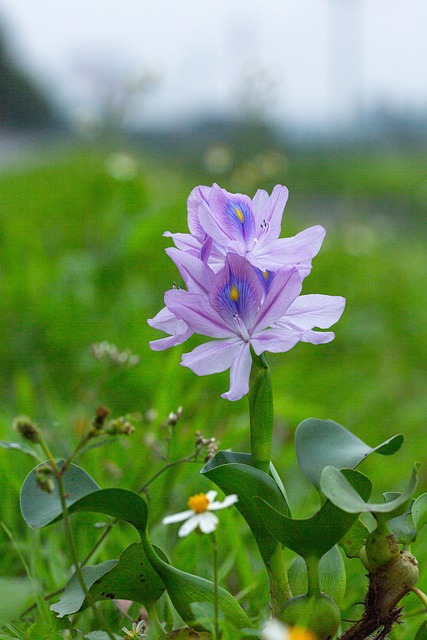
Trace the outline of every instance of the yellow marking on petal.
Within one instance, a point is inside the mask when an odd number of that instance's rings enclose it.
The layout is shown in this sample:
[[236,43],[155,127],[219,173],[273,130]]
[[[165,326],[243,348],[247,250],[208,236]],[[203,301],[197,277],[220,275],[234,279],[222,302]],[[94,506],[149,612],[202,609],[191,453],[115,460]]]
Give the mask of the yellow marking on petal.
[[229,296],[233,301],[237,302],[239,298],[239,293],[235,285],[232,285],[232,287]]
[[268,271],[266,270],[262,272],[263,278],[264,276],[265,281],[268,281],[269,275]]
[[203,513],[208,510],[209,504],[209,500],[204,492],[193,496],[189,498],[188,503],[188,507],[196,513]]
[[235,211],[238,218],[242,224],[244,221],[244,216],[240,208],[239,207],[235,207]]
[[293,627],[290,631],[289,640],[316,640],[317,637],[316,637],[314,633],[307,629],[300,627]]

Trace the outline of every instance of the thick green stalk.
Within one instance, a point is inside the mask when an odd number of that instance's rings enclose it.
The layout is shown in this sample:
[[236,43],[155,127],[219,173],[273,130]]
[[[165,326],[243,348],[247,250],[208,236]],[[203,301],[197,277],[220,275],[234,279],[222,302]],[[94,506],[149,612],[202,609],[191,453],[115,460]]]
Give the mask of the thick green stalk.
[[292,594],[286,569],[281,545],[278,542],[276,548],[271,555],[266,565],[268,573],[270,586],[270,592],[271,612],[274,617],[278,618],[281,611],[286,601],[292,598]]
[[268,474],[269,472],[272,444],[273,420],[273,400],[270,370],[264,355],[258,356],[252,351],[252,367],[250,377],[249,394],[250,430],[251,448],[253,465]]

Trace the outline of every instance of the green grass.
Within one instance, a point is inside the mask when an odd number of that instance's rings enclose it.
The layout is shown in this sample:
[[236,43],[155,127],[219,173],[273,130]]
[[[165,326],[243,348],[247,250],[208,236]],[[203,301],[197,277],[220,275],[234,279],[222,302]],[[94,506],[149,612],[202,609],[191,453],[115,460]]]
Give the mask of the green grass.
[[[21,173],[0,176],[0,325],[3,331],[0,346],[0,439],[18,439],[11,429],[13,415],[28,414],[45,429],[46,438],[59,456],[68,453],[101,402],[116,416],[134,411],[143,417],[135,434],[87,453],[81,464],[103,487],[114,485],[137,488],[161,467],[169,431],[161,424],[171,410],[183,405],[183,417],[174,430],[169,455],[173,460],[191,452],[196,429],[219,439],[224,448],[248,451],[246,399],[233,404],[220,398],[228,383],[227,373],[201,379],[179,365],[181,352],[202,341],[193,337],[185,347],[158,354],[149,350],[148,341],[158,336],[145,322],[162,307],[163,294],[179,276],[162,249],[171,243],[161,236],[164,230],[186,231],[186,197],[199,180],[210,183],[213,177],[177,171],[147,157],[138,158],[138,174],[126,181],[117,180],[108,173],[103,154],[82,150],[56,158],[47,164]],[[305,191],[314,211],[317,196],[346,210],[342,217],[322,213],[318,221],[327,223],[328,235],[303,292],[346,296],[346,313],[336,326],[336,341],[319,347],[301,343],[288,353],[270,356],[275,397],[276,419],[274,461],[290,491],[293,508],[303,516],[315,500],[296,467],[292,437],[297,424],[306,417],[333,418],[373,445],[397,433],[405,434],[405,446],[392,460],[376,456],[361,468],[374,479],[375,495],[403,488],[415,460],[421,460],[421,492],[427,489],[425,452],[427,308],[425,228],[420,224],[423,201],[416,159],[377,158],[337,163],[337,159],[291,159],[288,177],[292,195],[285,214],[287,236],[317,222],[314,213],[303,211]],[[37,534],[27,531],[18,511],[19,487],[35,462],[21,453],[0,450],[1,520],[7,525],[24,557],[32,559],[32,570],[43,594],[62,586],[68,575],[69,563],[59,525]],[[185,508],[186,496],[209,487],[197,472],[200,466],[187,464],[166,472],[153,484],[151,505],[153,537],[182,569],[208,571],[202,539],[197,554],[190,539],[175,545],[175,532],[158,525],[161,515]],[[222,559],[234,551],[236,568],[229,581],[236,591],[249,585],[251,565],[259,582],[266,588],[266,578],[241,516],[226,514]],[[418,195],[413,217],[406,225],[378,210],[378,215],[364,215],[355,203],[376,202],[397,197],[408,203],[414,190]],[[130,369],[113,367],[92,357],[88,346],[104,339],[141,356],[140,365]],[[1,575],[17,577],[26,574],[11,540],[0,529]],[[96,562],[115,557],[133,540],[131,531],[122,527],[112,534],[96,556]],[[87,519],[75,518],[76,537],[83,557],[100,534]],[[427,566],[423,559],[421,588],[427,589]],[[420,559],[427,557],[425,542],[417,543]],[[143,419],[154,408],[159,417],[150,423]],[[412,628],[396,637],[408,640],[414,636]],[[356,584],[363,583],[363,570],[356,569]],[[231,188],[232,179],[226,176],[221,186]],[[350,589],[347,604],[358,596]],[[241,540],[249,544],[250,556],[245,550]],[[271,188],[267,181],[256,186]]]

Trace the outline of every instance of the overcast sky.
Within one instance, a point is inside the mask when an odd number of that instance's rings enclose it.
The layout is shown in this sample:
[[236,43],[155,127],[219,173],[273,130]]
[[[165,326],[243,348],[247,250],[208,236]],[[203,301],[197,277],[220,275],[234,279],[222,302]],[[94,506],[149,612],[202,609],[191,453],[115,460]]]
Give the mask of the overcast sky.
[[236,113],[257,103],[268,114],[283,122],[315,124],[350,116],[362,109],[385,104],[401,111],[412,109],[427,111],[427,0],[146,0],[0,0],[0,16],[16,59],[25,63],[62,103],[75,110],[92,108],[107,87],[147,72],[158,80],[143,102],[135,102],[133,116],[150,121],[190,116],[202,109],[217,113],[227,112]]

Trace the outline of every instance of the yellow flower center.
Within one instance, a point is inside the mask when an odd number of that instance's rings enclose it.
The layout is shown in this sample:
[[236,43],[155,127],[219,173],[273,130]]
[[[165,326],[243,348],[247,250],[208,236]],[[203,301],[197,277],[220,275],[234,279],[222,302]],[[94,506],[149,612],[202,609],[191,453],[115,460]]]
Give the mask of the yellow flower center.
[[304,628],[300,627],[293,627],[290,631],[289,640],[316,640],[316,636],[310,631]]
[[235,211],[238,218],[242,224],[244,221],[244,216],[240,208],[239,207],[235,207]]
[[265,281],[268,281],[269,275],[268,271],[266,270],[262,272],[263,278],[264,276]]
[[239,293],[235,285],[232,285],[232,287],[229,296],[233,301],[238,301],[239,297]]
[[208,510],[209,500],[204,492],[193,496],[189,498],[188,503],[188,507],[196,513],[202,513]]

